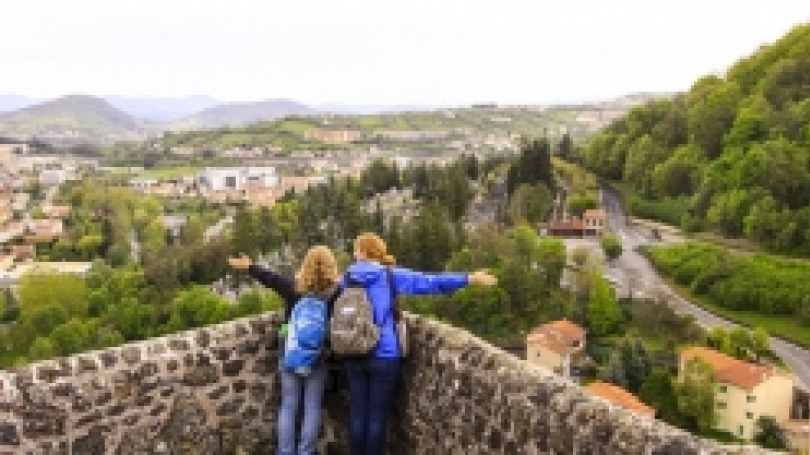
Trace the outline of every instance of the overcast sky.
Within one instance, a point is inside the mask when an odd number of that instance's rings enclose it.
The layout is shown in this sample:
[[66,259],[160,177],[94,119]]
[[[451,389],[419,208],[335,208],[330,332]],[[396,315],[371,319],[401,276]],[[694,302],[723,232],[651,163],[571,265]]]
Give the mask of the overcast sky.
[[631,92],[685,90],[698,76],[721,70],[761,45],[776,40],[795,25],[810,20],[810,0],[483,0],[255,0],[208,1],[204,0],[27,0],[3,3],[0,31],[0,93],[45,98],[71,93],[165,97],[199,94],[232,101],[285,97],[309,103],[398,104],[449,105],[475,102],[534,103],[603,99]]

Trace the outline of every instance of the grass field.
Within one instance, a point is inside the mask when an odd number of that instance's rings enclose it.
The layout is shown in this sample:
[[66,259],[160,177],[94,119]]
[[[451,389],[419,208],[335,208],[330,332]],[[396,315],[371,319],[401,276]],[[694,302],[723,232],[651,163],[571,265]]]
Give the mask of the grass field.
[[767,331],[769,335],[785,339],[806,348],[810,348],[810,329],[802,326],[793,317],[769,315],[755,312],[732,310],[721,306],[702,296],[694,296],[687,288],[678,285],[672,280],[662,275],[669,286],[684,298],[706,310],[724,318],[750,328],[761,327]]
[[177,167],[171,168],[151,169],[145,170],[138,175],[139,178],[170,178],[188,175],[194,175],[201,169],[198,167],[190,167]]

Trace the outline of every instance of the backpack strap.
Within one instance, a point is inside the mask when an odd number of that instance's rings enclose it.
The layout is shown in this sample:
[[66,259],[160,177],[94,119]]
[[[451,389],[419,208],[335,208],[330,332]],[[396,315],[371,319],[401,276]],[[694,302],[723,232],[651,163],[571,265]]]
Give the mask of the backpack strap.
[[353,279],[348,271],[346,271],[344,275],[344,278],[346,283],[346,287],[349,288],[363,287],[361,283],[356,280]]
[[386,267],[387,275],[387,283],[389,287],[391,295],[392,305],[392,311],[394,318],[395,323],[400,321],[401,315],[401,311],[399,307],[399,297],[396,291],[394,280],[392,267]]

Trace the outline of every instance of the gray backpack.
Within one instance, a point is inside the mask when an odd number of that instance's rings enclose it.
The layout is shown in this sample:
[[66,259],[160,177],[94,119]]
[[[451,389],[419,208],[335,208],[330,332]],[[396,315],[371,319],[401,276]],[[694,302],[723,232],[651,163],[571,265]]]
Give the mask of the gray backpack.
[[340,356],[364,356],[369,354],[375,347],[379,341],[380,329],[374,322],[372,307],[367,295],[367,290],[361,286],[350,284],[335,301],[332,316],[329,322],[329,331],[330,343],[332,352]]

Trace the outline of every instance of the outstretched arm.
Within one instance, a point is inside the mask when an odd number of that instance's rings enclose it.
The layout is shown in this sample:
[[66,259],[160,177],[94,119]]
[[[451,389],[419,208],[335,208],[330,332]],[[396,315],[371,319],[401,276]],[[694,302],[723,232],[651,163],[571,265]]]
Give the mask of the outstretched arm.
[[258,265],[252,262],[249,257],[243,255],[240,257],[233,257],[228,259],[229,264],[235,269],[240,270],[247,270],[250,276],[258,281],[264,286],[275,291],[286,302],[295,302],[298,297],[295,289],[294,281],[290,279]]
[[497,283],[497,279],[493,276],[483,271],[477,271],[471,274],[461,273],[424,273],[401,268],[394,270],[394,281],[397,293],[408,295],[425,295],[449,293],[471,284],[487,286],[491,286]]

